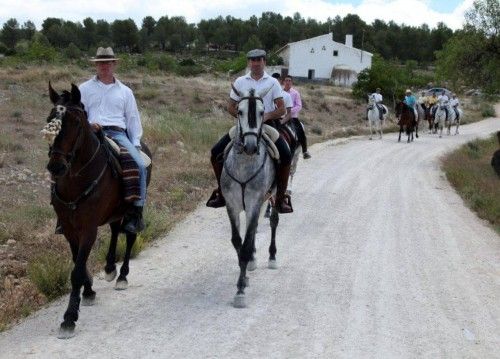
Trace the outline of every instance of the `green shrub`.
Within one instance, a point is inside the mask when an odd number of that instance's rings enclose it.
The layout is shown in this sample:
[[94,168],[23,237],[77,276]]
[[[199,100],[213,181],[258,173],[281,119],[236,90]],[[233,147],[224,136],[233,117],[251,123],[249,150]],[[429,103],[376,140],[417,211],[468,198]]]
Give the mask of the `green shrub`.
[[200,66],[194,65],[196,66],[181,66],[177,67],[176,72],[178,75],[186,77],[191,76],[195,76],[203,72],[203,68]]
[[491,104],[487,103],[483,103],[480,108],[481,114],[483,118],[491,117],[495,117],[495,110],[493,106]]
[[43,294],[50,300],[54,299],[66,293],[69,288],[69,276],[73,266],[69,257],[55,254],[47,254],[38,257],[28,264],[27,272],[30,279]]
[[158,69],[162,71],[169,72],[173,72],[176,68],[176,62],[174,58],[166,54],[162,54],[157,57]]
[[69,59],[77,59],[81,57],[81,51],[72,41],[64,51],[65,56]]

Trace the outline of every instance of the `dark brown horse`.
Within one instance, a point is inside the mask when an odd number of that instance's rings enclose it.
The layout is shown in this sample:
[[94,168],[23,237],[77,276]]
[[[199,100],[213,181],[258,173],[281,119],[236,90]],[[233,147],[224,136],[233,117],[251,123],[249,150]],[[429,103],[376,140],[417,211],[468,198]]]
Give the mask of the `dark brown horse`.
[[434,132],[433,130],[435,126],[434,123],[434,117],[432,111],[432,106],[428,104],[421,104],[422,107],[424,111],[424,118],[428,123],[429,127],[429,133]]
[[408,137],[407,143],[413,141],[413,133],[415,130],[417,123],[415,116],[414,110],[403,102],[398,102],[395,108],[396,116],[399,120],[398,124],[400,128],[398,142],[400,142],[401,138],[401,133],[405,131]]
[[[87,269],[86,264],[92,247],[96,239],[98,226],[110,224],[112,235],[105,268],[107,281],[113,280],[116,275],[115,254],[118,235],[123,217],[130,205],[123,200],[123,189],[121,180],[111,166],[111,154],[102,135],[94,133],[89,124],[84,107],[80,101],[81,97],[79,89],[72,83],[71,92],[65,91],[60,95],[49,84],[49,95],[54,106],[46,122],[56,119],[60,120],[60,128],[50,148],[50,158],[47,167],[53,178],[51,201],[71,249],[74,268],[71,273],[71,282],[72,288],[68,306],[63,319],[58,338],[68,338],[73,336],[80,304],[80,290],[83,285],[83,298],[82,305],[92,305],[96,294],[92,289],[92,278]],[[127,234],[127,243],[125,256],[116,285],[116,289],[126,289],[130,253],[136,238],[136,234]],[[148,169],[148,184],[150,179],[151,165]],[[149,150],[143,145],[145,152],[151,157]]]

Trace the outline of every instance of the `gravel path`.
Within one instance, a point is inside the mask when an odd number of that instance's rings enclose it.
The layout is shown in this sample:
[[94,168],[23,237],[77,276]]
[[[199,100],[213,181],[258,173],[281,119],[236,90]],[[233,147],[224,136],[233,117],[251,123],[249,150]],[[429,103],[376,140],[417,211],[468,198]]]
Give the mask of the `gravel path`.
[[500,242],[497,234],[463,205],[461,198],[451,189],[439,167],[439,156],[465,142],[500,129],[500,120],[492,119],[461,127],[461,135],[441,138],[424,134],[412,144],[397,143],[396,134],[385,135],[383,140],[368,141],[366,137],[338,140],[312,146],[312,160],[300,163],[294,186],[294,215],[281,215],[278,231],[278,270],[266,269],[270,233],[267,221],[262,218],[257,236],[258,269],[250,274],[250,285],[247,289],[248,309],[236,309],[231,306],[238,274],[237,258],[230,241],[229,223],[224,209],[214,210],[201,206],[167,236],[132,261],[128,291],[115,291],[110,283],[96,277],[97,304],[92,307],[82,307],[74,339],[60,340],[55,337],[67,303],[67,297],[40,311],[9,331],[0,334],[0,358],[13,358],[253,358],[470,357],[485,358],[500,357]]

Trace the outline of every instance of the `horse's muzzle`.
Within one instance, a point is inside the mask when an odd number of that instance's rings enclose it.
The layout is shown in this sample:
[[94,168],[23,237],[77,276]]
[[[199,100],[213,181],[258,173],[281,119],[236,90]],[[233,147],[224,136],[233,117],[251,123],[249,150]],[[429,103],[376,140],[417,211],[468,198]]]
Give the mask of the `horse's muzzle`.
[[251,133],[246,133],[248,134],[244,136],[243,143],[243,151],[248,155],[253,155],[257,153],[258,149],[258,138],[257,134]]

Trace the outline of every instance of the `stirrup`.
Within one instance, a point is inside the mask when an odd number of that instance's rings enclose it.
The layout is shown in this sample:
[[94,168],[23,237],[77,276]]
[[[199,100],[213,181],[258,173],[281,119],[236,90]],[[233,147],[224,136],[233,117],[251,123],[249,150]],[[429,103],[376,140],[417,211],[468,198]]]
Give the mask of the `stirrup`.
[[[276,209],[277,209],[279,213],[284,214],[289,213],[293,213],[293,208],[291,203],[291,199],[290,195],[287,194],[286,193],[280,201],[277,200],[276,203]],[[287,208],[282,207],[282,205],[285,205],[289,207],[289,209]]]

